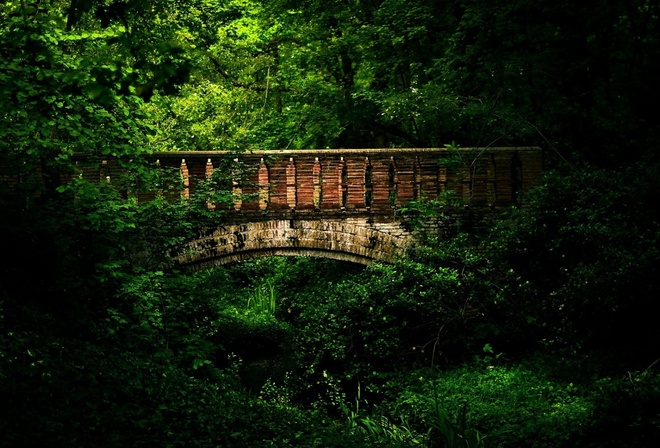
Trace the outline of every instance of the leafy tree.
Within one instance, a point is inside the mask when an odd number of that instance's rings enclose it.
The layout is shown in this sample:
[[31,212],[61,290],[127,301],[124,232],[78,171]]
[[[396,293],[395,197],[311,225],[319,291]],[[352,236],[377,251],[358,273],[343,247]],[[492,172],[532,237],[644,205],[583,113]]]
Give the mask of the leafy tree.
[[640,149],[652,143],[657,131],[649,114],[658,90],[648,76],[656,70],[658,11],[654,2],[593,2],[582,5],[526,1],[484,2],[402,2],[398,0],[334,2],[272,0],[268,2],[202,2],[179,14],[188,48],[194,48],[194,80],[178,99],[158,99],[156,125],[182,135],[180,144],[157,140],[156,147],[187,149],[226,148],[437,146],[456,140],[464,146],[541,144],[559,152],[563,158],[579,153],[598,163],[616,163],[620,148],[630,143]]
[[594,350],[613,355],[616,363],[637,362],[638,370],[651,364],[657,350],[657,326],[648,318],[658,289],[656,262],[651,261],[657,257],[657,213],[651,203],[658,176],[656,162],[637,164],[621,172],[592,168],[562,176],[549,174],[545,185],[528,198],[528,208],[514,213],[510,221],[504,221],[493,241],[501,253],[496,262],[511,268],[511,273],[517,280],[518,286],[501,305],[510,308],[511,316],[518,314],[517,323],[526,334],[533,331],[548,344],[575,351]]

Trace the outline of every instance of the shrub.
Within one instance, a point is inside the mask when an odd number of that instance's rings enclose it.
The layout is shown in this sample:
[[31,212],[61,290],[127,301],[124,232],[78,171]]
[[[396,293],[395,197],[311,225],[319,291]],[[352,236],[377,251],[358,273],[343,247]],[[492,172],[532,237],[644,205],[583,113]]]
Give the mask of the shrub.
[[410,385],[410,389],[401,394],[396,403],[397,411],[418,425],[434,428],[440,439],[452,434],[462,434],[463,439],[470,437],[474,440],[485,440],[485,445],[500,447],[527,447],[534,448],[563,446],[574,435],[580,433],[590,414],[590,402],[581,396],[576,386],[552,380],[541,373],[519,365],[506,367],[502,366],[478,366],[464,367],[443,373],[432,373],[427,377],[422,373]]

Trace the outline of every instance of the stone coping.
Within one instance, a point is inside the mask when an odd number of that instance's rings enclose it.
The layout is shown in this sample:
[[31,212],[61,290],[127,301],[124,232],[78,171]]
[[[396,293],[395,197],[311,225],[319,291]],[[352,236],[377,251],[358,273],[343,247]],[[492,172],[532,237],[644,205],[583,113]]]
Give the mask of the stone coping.
[[[352,148],[348,149],[295,149],[240,151],[176,151],[145,153],[144,156],[152,158],[175,158],[179,157],[184,158],[219,156],[225,155],[248,156],[252,155],[257,156],[294,155],[350,155],[383,154],[408,154],[431,153],[444,153],[451,152],[453,149],[445,148],[375,148],[361,149]],[[497,151],[541,151],[541,147],[530,146],[525,147],[473,147],[457,148],[458,152]]]

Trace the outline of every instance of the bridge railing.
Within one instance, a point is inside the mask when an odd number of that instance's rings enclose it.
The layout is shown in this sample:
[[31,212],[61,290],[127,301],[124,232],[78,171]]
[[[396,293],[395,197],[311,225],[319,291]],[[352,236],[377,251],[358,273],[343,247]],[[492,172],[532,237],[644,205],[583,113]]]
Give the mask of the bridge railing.
[[[471,207],[505,208],[519,202],[521,193],[540,182],[542,167],[542,152],[538,147],[493,147],[489,148],[471,148],[345,149],[257,151],[234,154],[222,151],[161,152],[143,156],[149,164],[179,173],[180,183],[169,189],[171,198],[188,198],[207,180],[220,172],[228,180],[225,186],[233,192],[233,212],[246,213],[295,211],[300,213],[329,212],[361,212],[382,213],[420,199],[431,200],[450,196]],[[88,165],[84,156],[76,159],[84,178],[109,182],[122,174],[122,169],[113,159],[101,160],[98,164]],[[149,200],[156,192],[138,192],[139,200]]]

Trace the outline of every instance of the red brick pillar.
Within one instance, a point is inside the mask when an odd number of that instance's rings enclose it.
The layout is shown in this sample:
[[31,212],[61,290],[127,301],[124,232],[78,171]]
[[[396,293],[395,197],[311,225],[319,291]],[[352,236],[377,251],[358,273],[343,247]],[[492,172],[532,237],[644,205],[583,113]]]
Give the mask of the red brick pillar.
[[270,210],[285,210],[289,208],[287,200],[287,168],[289,161],[277,160],[269,166],[269,175],[270,187],[269,194],[270,200],[268,208]]
[[348,182],[347,188],[348,194],[346,205],[347,209],[365,209],[365,184],[364,186],[366,167],[364,157],[354,156],[347,158],[346,163]]
[[390,192],[390,184],[389,179],[390,161],[390,157],[379,156],[381,157],[372,157],[370,161],[371,166],[372,190],[372,198],[371,209],[374,211],[390,210],[390,202],[389,198]]
[[322,201],[322,168],[320,163],[318,157],[316,157],[314,163],[312,171],[313,185],[313,195],[312,199],[315,208],[320,209]]
[[295,209],[297,200],[296,201],[297,191],[297,172],[295,163],[293,157],[291,157],[286,167],[286,200],[287,204],[290,209]]
[[322,183],[321,194],[321,199],[324,210],[340,209],[341,205],[341,176],[343,164],[342,159],[331,158],[323,159],[323,163],[321,166],[321,179]]
[[415,160],[414,156],[402,156],[396,159],[397,177],[397,191],[396,206],[402,206],[408,203],[414,199],[414,164]]
[[419,159],[419,188],[422,196],[432,200],[436,198],[439,190],[438,183],[439,178],[438,173],[438,161],[436,156],[422,155]]
[[447,167],[445,164],[441,164],[438,168],[437,185],[438,190],[438,194],[444,194],[447,190],[447,186],[448,176]]
[[296,207],[299,210],[311,210],[316,207],[315,198],[315,191],[318,187],[319,179],[319,174],[315,166],[317,161],[314,157],[307,155],[302,155],[296,159],[296,181],[295,183],[297,204]]

